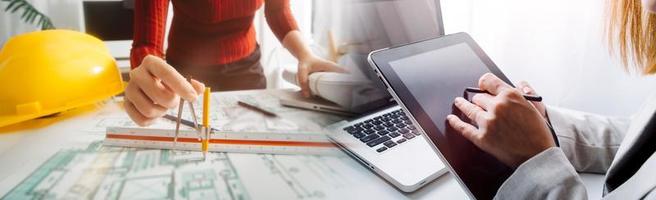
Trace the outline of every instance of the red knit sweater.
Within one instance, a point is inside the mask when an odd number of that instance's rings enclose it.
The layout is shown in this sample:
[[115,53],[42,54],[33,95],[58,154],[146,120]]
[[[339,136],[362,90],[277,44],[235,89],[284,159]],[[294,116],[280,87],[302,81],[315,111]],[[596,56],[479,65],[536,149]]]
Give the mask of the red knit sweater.
[[[207,66],[230,63],[250,55],[256,49],[256,37],[253,22],[255,12],[262,6],[264,0],[171,0],[173,4],[173,17],[168,40],[168,47],[165,59],[202,66]],[[130,59],[132,68],[136,68],[147,54],[164,57],[163,48],[163,43],[169,0],[135,0],[134,35]],[[266,0],[264,8],[266,20],[276,37],[281,41],[288,32],[298,28],[289,8],[289,0]]]

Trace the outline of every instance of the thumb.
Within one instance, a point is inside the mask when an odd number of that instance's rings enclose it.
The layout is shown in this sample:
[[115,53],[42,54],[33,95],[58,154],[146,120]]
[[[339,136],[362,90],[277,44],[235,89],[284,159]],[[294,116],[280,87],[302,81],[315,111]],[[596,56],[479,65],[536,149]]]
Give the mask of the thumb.
[[[532,95],[537,95],[537,92],[532,88],[529,83],[525,81],[522,81],[518,82],[518,88],[522,93]],[[545,105],[541,102],[531,102],[532,105],[539,111],[542,116],[546,118],[546,109]]]
[[519,88],[521,92],[525,94],[536,95],[537,95],[536,91],[532,88],[528,82],[524,81],[520,81],[518,84],[518,90]]

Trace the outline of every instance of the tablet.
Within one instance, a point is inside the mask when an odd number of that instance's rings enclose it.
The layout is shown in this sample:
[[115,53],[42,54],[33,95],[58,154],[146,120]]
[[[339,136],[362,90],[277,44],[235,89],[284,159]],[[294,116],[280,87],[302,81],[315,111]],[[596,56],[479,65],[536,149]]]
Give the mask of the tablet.
[[468,194],[477,199],[492,199],[501,185],[512,173],[513,169],[505,165],[489,154],[481,150],[449,126],[445,116],[449,114],[455,114],[464,120],[468,119],[452,104],[458,95],[470,99],[465,91],[465,87],[478,87],[478,80],[483,74],[491,72],[507,83],[513,85],[467,33],[462,33],[455,34],[392,48],[375,51],[369,54],[369,62],[377,73],[395,99],[424,131],[425,135],[433,144],[443,161],[447,165]]

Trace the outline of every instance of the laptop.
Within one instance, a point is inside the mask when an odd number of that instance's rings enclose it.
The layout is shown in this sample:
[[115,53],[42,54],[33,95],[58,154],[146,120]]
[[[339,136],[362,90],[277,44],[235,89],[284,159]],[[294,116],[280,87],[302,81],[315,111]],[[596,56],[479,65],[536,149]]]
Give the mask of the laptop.
[[[360,69],[371,81],[376,91],[386,95],[359,95],[353,102],[360,102],[361,106],[353,106],[360,115],[351,119],[338,122],[325,128],[328,136],[334,143],[352,157],[400,190],[406,192],[415,191],[448,171],[426,138],[422,137],[423,133],[410,119],[408,115],[397,105],[367,61],[367,56],[373,48],[382,48],[401,45],[444,35],[439,5],[439,1],[431,0],[391,0],[389,1],[357,1],[350,6],[344,13],[356,15],[346,17],[351,20],[352,26],[347,29],[353,32],[352,38],[367,38],[366,42],[361,42],[351,49],[371,49],[364,52],[348,52],[348,56],[358,59]],[[415,20],[419,18],[424,20]]]
[[300,92],[294,92],[290,93],[283,94],[278,96],[281,105],[291,107],[304,109],[323,112],[344,116],[354,116],[358,114],[350,112],[346,109],[345,109],[338,105],[334,103],[324,99],[316,97],[308,98],[302,96]]

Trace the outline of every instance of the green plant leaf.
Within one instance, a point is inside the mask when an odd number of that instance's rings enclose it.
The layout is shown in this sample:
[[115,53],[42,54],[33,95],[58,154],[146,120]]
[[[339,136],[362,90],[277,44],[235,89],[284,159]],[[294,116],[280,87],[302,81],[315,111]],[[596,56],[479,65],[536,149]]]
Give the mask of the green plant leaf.
[[26,9],[25,12],[27,13],[23,16],[21,16],[21,19],[23,19],[23,21],[27,22],[27,18],[28,20],[30,16],[34,14],[34,13],[29,10]]
[[7,11],[11,9],[12,7],[16,5],[16,3],[18,3],[21,1],[13,1],[12,3],[11,1],[5,9],[5,11]]
[[23,12],[22,16],[21,14],[21,19],[24,19],[29,13],[30,15],[30,11],[27,9],[26,8]]
[[38,15],[37,14],[33,14],[29,19],[29,23],[32,24],[33,24],[35,19]]
[[12,13],[15,12],[22,7],[27,5],[26,2],[22,2],[18,4],[13,8],[12,12],[11,10]]
[[27,0],[0,0],[3,2],[8,2],[8,3],[4,10],[10,13],[15,13],[22,9],[22,13],[20,19],[26,23],[35,25],[39,26],[42,30],[55,28],[50,18],[45,15],[32,6]]

